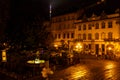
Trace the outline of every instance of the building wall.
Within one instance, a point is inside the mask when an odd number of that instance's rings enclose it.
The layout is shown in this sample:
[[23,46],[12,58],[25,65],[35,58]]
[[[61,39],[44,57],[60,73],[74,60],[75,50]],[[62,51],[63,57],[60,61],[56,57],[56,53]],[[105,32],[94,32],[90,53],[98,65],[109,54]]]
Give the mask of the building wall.
[[[83,44],[84,50],[87,49],[88,49],[96,54],[100,55],[102,54],[106,54],[107,49],[107,45],[112,43],[115,47],[114,41],[112,41],[112,40],[108,42],[103,39],[110,39],[109,34],[110,33],[112,33],[112,35],[111,39],[118,39],[120,38],[119,35],[120,30],[119,27],[120,27],[117,23],[116,25],[116,21],[118,20],[119,16],[116,16],[116,14],[112,15],[114,14],[110,15],[106,15],[109,16],[105,19],[101,19],[98,17],[94,17],[94,20],[90,19],[86,21],[81,21],[83,20],[76,21],[75,25],[76,27],[76,32],[75,30],[76,34],[76,39],[80,39],[79,38],[83,40],[81,43]],[[100,24],[99,25],[99,27],[100,28],[96,29],[96,23]],[[107,27],[109,26],[108,23],[111,22],[112,22],[112,26],[111,27]],[[105,28],[102,28],[102,23],[104,22],[105,24]],[[97,33],[99,37],[97,40],[95,34]],[[83,39],[84,35],[82,34],[86,34],[86,38],[85,40]],[[84,25],[86,25],[86,30],[82,29],[84,28]],[[91,34],[91,39],[89,39],[89,34]],[[89,30],[89,26],[90,24],[91,28]],[[105,36],[103,38],[103,34],[104,32]],[[89,46],[89,45],[91,45],[90,49]]]
[[[55,38],[55,40],[53,44],[53,45],[57,45],[60,46],[61,44],[61,40],[64,40],[67,45],[69,40],[69,45],[70,49],[73,49],[76,45],[77,42],[80,42],[82,46],[84,51],[93,52],[91,53],[96,54],[100,55],[103,54],[107,54],[108,46],[110,44],[114,45],[114,46],[118,45],[118,42],[114,41],[117,39],[120,39],[120,23],[118,23],[120,19],[120,14],[118,13],[107,15],[97,16],[93,14],[90,18],[88,18],[85,20],[82,19],[78,20],[77,19],[77,14],[75,13],[69,13],[71,14],[67,14],[54,17],[52,19],[51,29],[53,34]],[[82,34],[86,34],[86,38],[84,41],[84,35]],[[102,29],[103,21],[105,23],[105,27],[104,25]],[[86,30],[82,29],[84,28],[84,25],[86,25]],[[99,25],[99,28],[97,27],[96,23],[100,24]],[[99,35],[98,40],[95,35]],[[71,36],[72,32],[74,36],[72,38]],[[108,23],[112,26],[108,27],[109,26]],[[91,37],[88,36],[92,35],[91,36]],[[115,53],[115,48],[114,51]],[[81,25],[81,29],[80,27]],[[113,36],[110,36],[111,35]]]
[[[61,45],[61,40],[64,40],[66,42],[69,40],[73,40],[74,38],[73,39],[75,32],[75,28],[74,23],[76,19],[77,18],[76,13],[71,13],[67,14],[58,16],[52,18],[52,25],[51,23],[52,28],[52,32],[55,38],[55,40],[53,46],[54,44]],[[73,33],[73,37],[71,36]]]

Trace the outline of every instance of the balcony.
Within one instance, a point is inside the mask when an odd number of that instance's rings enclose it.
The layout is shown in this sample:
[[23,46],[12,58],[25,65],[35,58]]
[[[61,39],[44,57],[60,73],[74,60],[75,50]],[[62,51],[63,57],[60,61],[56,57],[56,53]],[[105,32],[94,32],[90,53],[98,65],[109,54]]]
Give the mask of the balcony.
[[104,41],[107,42],[120,42],[120,38],[117,39],[113,38],[105,38]]

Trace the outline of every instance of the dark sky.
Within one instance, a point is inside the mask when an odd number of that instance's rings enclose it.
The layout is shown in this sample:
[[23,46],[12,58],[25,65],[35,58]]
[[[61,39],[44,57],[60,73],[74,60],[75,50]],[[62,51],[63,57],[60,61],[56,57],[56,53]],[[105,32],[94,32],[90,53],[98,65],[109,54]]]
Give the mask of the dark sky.
[[[2,26],[0,28],[1,31],[0,32],[2,32],[3,28],[8,25],[3,25],[9,22],[11,26],[12,28],[13,26],[13,28],[17,26],[21,27],[22,26],[25,24],[30,24],[34,18],[34,17],[38,17],[42,20],[43,19],[48,20],[49,18],[49,8],[50,0],[0,0],[0,23]],[[93,5],[97,2],[101,0],[51,0],[52,6],[52,15],[58,15],[66,13],[75,11],[79,9],[82,9],[91,5]],[[105,2],[99,5],[97,5],[91,8],[88,8],[86,11],[88,16],[89,16],[94,12],[96,14],[100,14],[103,10],[107,13],[113,13],[115,10],[116,9],[120,7],[120,0],[105,0]]]
[[[13,0],[12,4],[12,8],[13,16],[31,16],[38,15],[42,17],[47,18],[49,17],[49,6],[50,0]],[[56,15],[65,13],[75,11],[78,9],[80,9],[90,5],[94,4],[99,1],[101,0],[51,0],[52,4],[52,15]],[[99,12],[99,10],[103,10],[103,9],[107,11],[108,12],[110,12],[115,11],[113,10],[119,7],[120,0],[105,0],[105,3],[102,4],[94,7],[95,8],[90,9],[90,10]]]
[[[66,0],[66,2],[63,2],[65,3],[58,6],[53,10],[53,14],[55,15],[56,14],[64,14],[66,12],[70,12],[75,11],[79,9],[82,9],[88,7],[87,10],[86,10],[89,15],[91,15],[91,12],[93,12],[97,14],[100,14],[103,10],[107,13],[109,14],[110,13],[114,13],[115,10],[120,7],[120,0],[103,0],[105,1],[98,5],[94,5],[99,1],[102,1],[100,0]],[[92,6],[94,7],[91,7]]]

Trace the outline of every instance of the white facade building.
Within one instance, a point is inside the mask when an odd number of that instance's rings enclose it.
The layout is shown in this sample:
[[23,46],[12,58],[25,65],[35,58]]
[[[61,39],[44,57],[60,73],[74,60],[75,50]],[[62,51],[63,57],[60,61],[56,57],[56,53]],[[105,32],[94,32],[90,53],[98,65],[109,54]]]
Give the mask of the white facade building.
[[77,39],[80,39],[82,44],[83,44],[84,50],[85,51],[95,52],[93,53],[99,55],[103,54],[107,54],[109,50],[110,51],[112,52],[110,53],[114,53],[116,50],[114,49],[117,49],[118,42],[116,40],[120,39],[120,24],[119,22],[120,18],[120,14],[118,13],[107,15],[103,12],[100,16],[97,16],[93,14],[92,17],[84,19],[78,20],[75,22],[76,30],[75,32],[77,33],[75,35]]
[[114,14],[112,14],[108,15],[103,12],[100,16],[96,16],[94,13],[90,18],[84,17],[81,19],[77,20],[77,13],[71,13],[63,15],[53,17],[52,19],[51,26],[51,30],[55,38],[53,45],[57,46],[55,47],[61,46],[61,42],[64,41],[65,44],[69,44],[69,46],[70,50],[74,50],[75,46],[76,48],[76,43],[80,43],[82,47],[83,51],[95,53],[94,54],[100,55],[110,53],[115,53],[119,52],[120,49],[119,44],[120,46],[119,40],[120,42],[120,14],[118,9]]

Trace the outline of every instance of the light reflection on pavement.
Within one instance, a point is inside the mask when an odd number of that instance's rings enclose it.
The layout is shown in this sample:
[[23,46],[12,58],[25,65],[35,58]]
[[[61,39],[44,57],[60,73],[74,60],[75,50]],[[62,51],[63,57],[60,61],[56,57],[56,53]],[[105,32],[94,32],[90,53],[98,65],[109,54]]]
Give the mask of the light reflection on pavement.
[[70,80],[82,78],[85,76],[89,77],[87,76],[90,76],[87,74],[89,74],[88,70],[86,66],[83,66],[77,65],[74,69],[73,71],[72,68],[70,72],[68,72],[72,75],[68,76],[68,79],[72,79]]
[[107,62],[105,65],[104,70],[105,68],[105,74],[104,72],[105,78],[106,80],[110,79],[111,80],[118,80],[117,75],[118,75],[117,72],[118,74],[117,68],[118,68],[116,64],[112,62]]
[[92,60],[87,62],[83,64],[80,64],[82,63],[69,67],[68,68],[58,72],[54,73],[52,78],[49,80],[120,80],[120,67],[119,63],[112,61],[106,61],[102,60],[92,61]]

